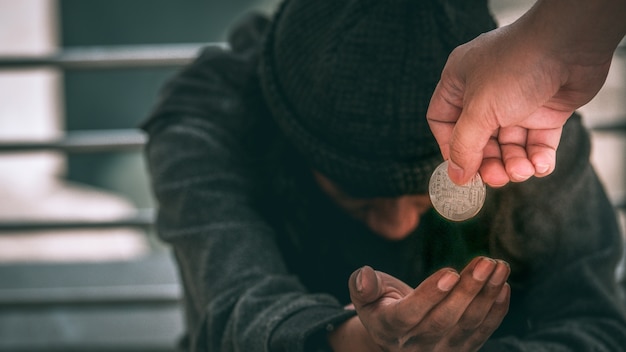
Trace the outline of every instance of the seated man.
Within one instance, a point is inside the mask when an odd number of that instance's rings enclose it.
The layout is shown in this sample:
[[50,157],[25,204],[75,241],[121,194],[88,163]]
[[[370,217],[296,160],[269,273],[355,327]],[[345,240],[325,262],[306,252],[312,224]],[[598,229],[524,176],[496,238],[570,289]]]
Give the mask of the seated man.
[[158,234],[174,248],[184,287],[188,334],[185,347],[192,351],[554,351],[585,350],[618,351],[626,345],[626,315],[615,280],[615,269],[623,249],[613,210],[589,162],[590,140],[576,115],[564,127],[557,168],[551,176],[488,190],[484,207],[475,218],[462,222],[450,222],[433,211],[427,192],[430,175],[443,160],[425,117],[428,103],[448,54],[457,46],[496,26],[484,1],[406,0],[383,1],[285,0],[272,20],[253,14],[237,26],[229,38],[230,49],[210,48],[172,79],[144,129],[151,135],[146,154],[159,207]]

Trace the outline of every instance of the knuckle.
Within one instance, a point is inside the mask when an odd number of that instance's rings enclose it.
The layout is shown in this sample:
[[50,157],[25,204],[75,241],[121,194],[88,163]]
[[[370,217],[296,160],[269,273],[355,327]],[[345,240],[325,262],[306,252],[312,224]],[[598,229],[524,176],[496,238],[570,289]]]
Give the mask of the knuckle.
[[421,334],[411,336],[404,341],[400,346],[404,349],[410,349],[418,346],[422,350],[428,350],[426,347],[436,345],[441,339],[441,334],[425,333],[419,333]]
[[381,318],[380,323],[382,327],[385,331],[404,331],[407,327],[407,323],[396,314],[392,314],[394,315],[385,316],[382,320]]
[[455,287],[455,293],[457,293],[459,297],[459,302],[457,303],[461,306],[467,304],[473,300],[480,292],[483,289],[484,283],[476,280],[469,274],[460,284]]
[[483,320],[481,315],[475,314],[467,314],[460,319],[457,325],[463,331],[472,331],[478,328],[481,324]]
[[427,326],[426,330],[429,332],[441,334],[446,331],[449,330],[454,323],[453,316],[453,312],[448,309],[442,309],[441,312],[430,317],[427,322]]
[[471,149],[472,148],[468,145],[467,141],[455,135],[453,135],[453,137],[457,137],[450,143],[449,147],[450,155],[453,157],[458,158],[461,160],[464,155],[468,153]]
[[390,334],[389,331],[383,328],[375,328],[373,329],[368,329],[370,335],[372,339],[377,345],[382,346],[398,346],[398,337],[394,334]]
[[497,327],[490,324],[482,324],[475,328],[476,334],[477,336],[486,337],[490,336],[495,330]]
[[459,330],[459,331],[448,339],[447,344],[448,347],[458,347],[466,343],[472,334],[473,331],[467,330]]
[[487,335],[475,334],[469,337],[467,341],[466,340],[466,344],[471,351],[476,351],[478,350],[484,345],[491,333]]

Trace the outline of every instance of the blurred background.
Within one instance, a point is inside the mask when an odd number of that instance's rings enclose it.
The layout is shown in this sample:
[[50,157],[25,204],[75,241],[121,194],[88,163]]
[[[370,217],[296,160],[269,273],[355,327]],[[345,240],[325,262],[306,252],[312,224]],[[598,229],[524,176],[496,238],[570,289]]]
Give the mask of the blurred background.
[[[189,0],[182,2],[163,0],[0,0],[0,351],[174,351],[183,326],[178,278],[167,248],[156,239],[152,227],[154,205],[141,151],[145,138],[135,127],[148,116],[162,84],[182,65],[191,60],[201,46],[223,42],[230,24],[246,11],[255,10],[271,14],[279,0]],[[626,50],[623,45],[616,53],[609,77],[600,94],[581,110],[593,137],[593,161],[619,214],[623,230],[626,226]],[[527,0],[491,0],[491,6],[501,25],[511,23],[535,2]]]

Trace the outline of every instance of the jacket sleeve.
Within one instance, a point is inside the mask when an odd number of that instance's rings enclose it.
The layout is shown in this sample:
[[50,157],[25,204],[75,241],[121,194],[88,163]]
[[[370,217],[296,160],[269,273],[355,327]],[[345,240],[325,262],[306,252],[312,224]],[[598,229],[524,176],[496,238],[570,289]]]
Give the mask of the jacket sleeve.
[[[308,294],[297,278],[288,273],[276,243],[274,231],[257,212],[251,196],[254,185],[250,171],[246,165],[241,133],[247,111],[243,92],[255,73],[254,49],[265,20],[255,16],[248,24],[248,28],[232,37],[230,50],[214,48],[206,51],[191,65],[180,72],[166,87],[158,107],[143,127],[149,133],[149,142],[145,152],[154,193],[159,205],[157,229],[159,236],[173,247],[184,287],[189,348],[193,351],[313,351],[325,348],[326,331],[354,314],[345,309],[330,295]],[[320,342],[320,346],[312,346],[313,342]]]
[[510,190],[501,192],[501,206],[495,217],[491,245],[493,251],[511,262],[514,274],[511,278],[513,315],[523,312],[524,320],[519,323],[525,331],[488,341],[484,346],[483,351],[623,351],[626,345],[626,315],[624,302],[616,278],[616,268],[623,252],[623,245],[614,210],[607,198],[589,162],[589,138],[577,115],[566,124],[558,154],[557,169],[554,174],[544,179],[535,179],[511,186]]

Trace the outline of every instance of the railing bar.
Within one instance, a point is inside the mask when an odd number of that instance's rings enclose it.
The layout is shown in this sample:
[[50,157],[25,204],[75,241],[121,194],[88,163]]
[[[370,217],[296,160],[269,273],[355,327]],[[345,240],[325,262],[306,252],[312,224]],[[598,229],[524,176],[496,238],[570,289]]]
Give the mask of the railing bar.
[[126,299],[116,299],[97,301],[99,300],[81,301],[72,301],[68,300],[60,301],[41,301],[19,302],[0,302],[0,315],[3,311],[20,310],[24,310],[28,309],[33,310],[39,310],[51,307],[57,308],[62,307],[68,308],[71,307],[107,308],[115,306],[150,307],[177,306],[182,302],[180,298],[161,297],[159,298],[138,298]]
[[155,345],[155,346],[140,345],[136,346],[120,345],[115,344],[111,346],[85,345],[86,344],[74,345],[51,346],[49,345],[38,347],[22,347],[14,346],[6,347],[0,346],[0,352],[182,352],[182,350],[177,349],[173,342],[171,347]]
[[197,56],[202,48],[227,48],[227,43],[208,43],[170,44],[113,46],[93,47],[66,48],[55,54],[43,56],[0,56],[0,69],[11,69],[45,67],[55,67],[68,70],[79,69],[133,68],[138,67],[171,67],[180,66],[190,62]]
[[625,133],[626,131],[626,117],[624,117],[621,121],[608,124],[604,124],[592,125],[589,127],[592,131],[605,132],[610,132]]
[[95,229],[122,228],[127,227],[149,229],[154,225],[155,219],[154,213],[151,209],[139,210],[136,215],[130,217],[110,220],[31,220],[25,219],[18,221],[0,221],[0,235],[4,232],[27,232],[36,231],[59,230],[82,229]]
[[154,225],[151,221],[139,220],[119,220],[121,221],[96,222],[98,221],[68,222],[19,222],[15,221],[9,222],[0,222],[0,237],[3,232],[22,232],[68,230],[79,229],[99,229],[122,228],[136,228],[149,229]]
[[71,131],[67,132],[65,136],[57,139],[44,141],[10,141],[0,142],[0,153],[32,152],[35,151],[57,151],[69,153],[83,153],[96,152],[141,150],[147,140],[147,136],[140,129],[121,129],[119,130]]
[[159,284],[155,285],[127,285],[94,287],[72,287],[13,289],[0,289],[0,309],[20,307],[35,307],[55,305],[63,305],[67,306],[84,305],[141,304],[146,304],[150,305],[179,303],[181,296],[180,286],[176,284]]

